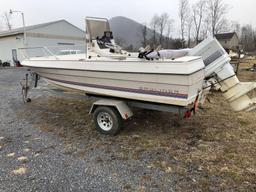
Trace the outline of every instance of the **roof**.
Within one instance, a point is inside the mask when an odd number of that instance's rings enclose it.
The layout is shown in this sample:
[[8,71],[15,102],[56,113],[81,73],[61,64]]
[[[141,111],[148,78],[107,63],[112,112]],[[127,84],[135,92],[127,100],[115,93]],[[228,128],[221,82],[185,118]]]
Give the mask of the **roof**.
[[228,33],[216,34],[215,37],[219,40],[227,40],[233,38],[234,35],[238,35],[234,32],[230,33]]
[[[67,21],[63,19],[61,20],[59,20],[51,22],[44,23],[35,25],[27,26],[25,27],[26,31],[32,30],[48,26],[54,24],[61,22],[65,22],[71,25],[79,30],[84,33],[85,32],[81,29],[72,24]],[[22,27],[18,28],[6,31],[0,31],[0,37],[10,36],[14,35],[23,34],[24,29],[25,28]]]

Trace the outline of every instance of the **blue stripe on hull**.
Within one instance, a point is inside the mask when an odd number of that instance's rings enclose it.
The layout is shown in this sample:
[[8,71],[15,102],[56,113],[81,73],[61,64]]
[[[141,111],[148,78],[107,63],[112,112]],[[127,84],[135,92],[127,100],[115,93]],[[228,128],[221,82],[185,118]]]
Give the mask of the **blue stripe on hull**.
[[188,98],[188,94],[184,94],[167,92],[158,91],[152,90],[138,89],[119,87],[107,86],[103,85],[91,84],[78,82],[74,82],[63,80],[61,80],[45,77],[44,78],[54,81],[58,82],[63,83],[74,85],[83,86],[93,88],[97,88],[111,90],[126,92],[144,94],[153,95],[158,96],[171,97],[175,98],[186,99]]

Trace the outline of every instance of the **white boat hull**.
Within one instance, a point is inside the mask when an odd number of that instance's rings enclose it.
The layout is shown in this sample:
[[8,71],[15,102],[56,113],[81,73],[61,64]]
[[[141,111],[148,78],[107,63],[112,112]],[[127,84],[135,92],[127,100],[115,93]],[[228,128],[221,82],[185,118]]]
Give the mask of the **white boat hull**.
[[[113,63],[114,62],[109,62],[111,69],[108,65],[108,62],[103,62],[92,61],[88,62],[84,61],[68,61],[50,60],[46,61],[36,60],[28,60],[23,62],[22,64],[28,67],[52,84],[85,92],[87,94],[115,97],[136,100],[182,106],[186,106],[193,103],[198,93],[202,88],[204,77],[204,65],[200,59],[196,59],[189,62],[180,62],[166,63],[154,62],[150,63],[128,62],[122,61],[114,63],[117,67],[113,67]],[[186,74],[179,72],[178,74],[177,69],[185,69],[192,68],[192,71],[187,71],[183,70]],[[193,69],[193,63],[196,68]],[[44,65],[40,64],[44,61]]]

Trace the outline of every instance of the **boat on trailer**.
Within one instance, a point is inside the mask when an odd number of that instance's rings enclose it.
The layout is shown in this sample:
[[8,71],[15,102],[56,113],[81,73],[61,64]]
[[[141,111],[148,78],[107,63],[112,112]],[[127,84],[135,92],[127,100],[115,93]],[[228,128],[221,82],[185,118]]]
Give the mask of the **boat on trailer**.
[[95,18],[86,18],[87,34],[87,54],[64,55],[30,58],[22,62],[22,65],[28,67],[33,71],[42,77],[50,83],[66,88],[82,91],[87,94],[120,98],[181,106],[187,106],[195,101],[198,94],[202,91],[202,87],[204,80],[204,64],[200,56],[187,56],[175,59],[171,58],[152,59],[148,60],[143,57],[139,58],[137,53],[130,53],[121,49],[116,45],[107,19]]
[[[193,112],[198,108],[198,104],[203,103],[206,94],[212,88],[217,89],[224,93],[225,98],[234,111],[251,111],[256,109],[256,97],[253,97],[251,93],[256,89],[256,82],[250,82],[243,83],[239,81],[230,63],[230,58],[218,41],[214,38],[209,38],[190,50],[151,50],[147,47],[142,49],[137,53],[133,53],[122,50],[115,42],[107,19],[87,17],[86,20],[86,54],[56,55],[52,54],[47,48],[44,48],[46,52],[50,53],[50,56],[40,57],[30,57],[23,61],[22,65],[31,69],[36,75],[36,77],[40,76],[50,83],[64,89],[71,89],[85,94],[97,98],[97,101],[93,103],[90,112],[94,117],[94,121],[97,129],[104,134],[117,134],[121,128],[122,120],[130,118],[133,114],[131,108],[136,107],[178,113],[180,117],[190,117]],[[28,83],[28,74],[23,87],[25,100],[30,101],[27,97]],[[24,47],[23,51],[29,49]]]

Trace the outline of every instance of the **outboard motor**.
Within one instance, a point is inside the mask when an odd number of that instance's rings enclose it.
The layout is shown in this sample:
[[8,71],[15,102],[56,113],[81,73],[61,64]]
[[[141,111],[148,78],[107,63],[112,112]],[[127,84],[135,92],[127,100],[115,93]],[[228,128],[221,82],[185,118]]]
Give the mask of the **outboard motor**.
[[224,96],[230,104],[234,111],[251,111],[256,109],[256,97],[250,97],[250,93],[256,90],[256,82],[240,82],[235,73],[233,68],[230,63],[231,59],[219,42],[214,38],[208,38],[194,48],[190,50],[189,55],[194,56],[202,56],[205,66],[205,72],[206,80],[212,84],[216,88],[220,89],[224,94]]

